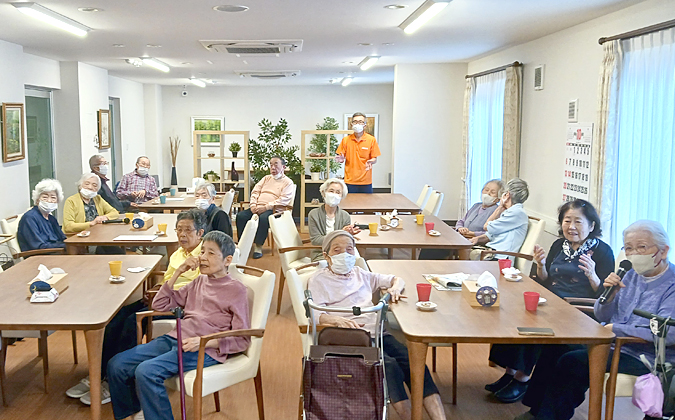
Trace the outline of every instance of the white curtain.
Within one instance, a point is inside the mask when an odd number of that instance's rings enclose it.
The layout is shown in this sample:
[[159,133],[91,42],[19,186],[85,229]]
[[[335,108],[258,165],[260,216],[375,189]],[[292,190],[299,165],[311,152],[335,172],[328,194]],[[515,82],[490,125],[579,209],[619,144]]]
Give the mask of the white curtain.
[[465,174],[467,199],[465,203],[469,205],[480,201],[483,184],[491,179],[502,177],[502,152],[504,129],[504,108],[506,71],[504,70],[473,78],[475,86],[469,105],[467,166]]
[[[675,28],[653,33],[621,41],[621,55],[617,80],[618,90],[616,97],[616,128],[607,130],[606,157],[602,202],[602,219],[605,236],[616,253],[622,245],[622,231],[631,223],[639,219],[649,219],[661,222],[672,238],[675,238]],[[612,120],[611,115],[607,125],[611,128]],[[674,253],[670,252],[671,260],[675,260]]]
[[463,186],[460,192],[459,207],[458,214],[460,218],[464,216],[468,210],[467,199],[469,197],[467,179],[468,157],[468,151],[469,145],[468,140],[469,132],[468,134],[469,126],[469,110],[474,87],[474,82],[473,78],[467,78],[466,83],[463,110],[463,125],[462,140],[463,142],[462,153],[463,171],[464,177],[462,178]]

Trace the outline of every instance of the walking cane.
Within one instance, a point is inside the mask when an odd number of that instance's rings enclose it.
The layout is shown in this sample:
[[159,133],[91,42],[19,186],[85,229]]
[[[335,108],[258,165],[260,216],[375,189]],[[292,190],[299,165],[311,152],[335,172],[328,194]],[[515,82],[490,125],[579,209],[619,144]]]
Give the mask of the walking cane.
[[180,394],[181,414],[181,419],[186,420],[185,394],[184,371],[183,366],[182,345],[182,341],[181,320],[184,314],[184,310],[180,307],[175,307],[172,311],[176,317],[177,323],[177,338],[178,346],[177,344],[178,354],[178,370]]

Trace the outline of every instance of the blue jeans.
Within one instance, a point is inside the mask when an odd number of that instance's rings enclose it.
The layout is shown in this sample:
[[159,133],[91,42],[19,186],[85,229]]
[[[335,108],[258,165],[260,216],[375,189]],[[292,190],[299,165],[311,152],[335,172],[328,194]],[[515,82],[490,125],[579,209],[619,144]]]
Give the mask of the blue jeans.
[[348,193],[373,193],[373,189],[372,184],[363,185],[347,184],[346,184],[348,188]]
[[[138,412],[142,409],[146,418],[154,420],[173,420],[172,411],[164,381],[178,374],[178,364],[177,339],[164,334],[147,344],[140,345],[118,354],[111,359],[108,366],[108,380],[111,396],[114,417],[118,420],[124,419]],[[183,352],[183,366],[185,372],[196,369],[198,356],[198,352]],[[204,367],[211,366],[219,362],[205,354]]]
[[[391,335],[384,335],[383,340],[384,361],[388,391],[392,403],[396,403],[409,398],[405,390],[404,382],[410,390],[411,384],[410,366],[408,354],[408,349]],[[429,369],[425,366],[423,394],[424,397],[438,393],[439,391],[432,379]]]

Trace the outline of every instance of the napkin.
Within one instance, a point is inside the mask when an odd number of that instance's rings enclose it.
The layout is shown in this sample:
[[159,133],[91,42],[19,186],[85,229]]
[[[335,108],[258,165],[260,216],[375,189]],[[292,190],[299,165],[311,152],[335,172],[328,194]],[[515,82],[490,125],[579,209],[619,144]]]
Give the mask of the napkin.
[[516,277],[521,273],[517,268],[513,267],[507,267],[501,270],[504,276],[515,278]]
[[65,273],[62,269],[58,268],[54,268],[50,270],[45,266],[41,263],[38,267],[39,274],[36,277],[37,280],[39,280],[47,282],[53,277],[53,274],[63,274]]
[[493,288],[494,290],[498,290],[497,280],[496,279],[490,272],[486,271],[484,271],[480,276],[477,281],[477,285],[480,287],[484,287],[487,286]]
[[139,273],[149,269],[150,268],[144,267],[129,267],[127,270],[130,272],[135,273]]

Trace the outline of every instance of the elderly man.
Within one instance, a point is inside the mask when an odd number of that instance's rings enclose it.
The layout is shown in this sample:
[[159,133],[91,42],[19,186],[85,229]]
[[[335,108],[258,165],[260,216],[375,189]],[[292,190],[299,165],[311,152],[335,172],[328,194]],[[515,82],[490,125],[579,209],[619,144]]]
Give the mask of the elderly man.
[[354,133],[342,139],[342,140],[336,151],[337,156],[336,161],[340,163],[345,163],[345,181],[348,187],[349,193],[372,193],[372,165],[377,162],[377,158],[381,154],[376,138],[365,132],[366,122],[366,116],[362,113],[358,112],[352,115],[352,128]]
[[101,187],[99,194],[104,200],[119,212],[123,212],[133,204],[127,200],[123,201],[117,198],[106,182],[110,181],[107,177],[109,173],[109,165],[107,159],[102,155],[98,154],[92,156],[89,160],[89,165],[92,173],[98,175],[101,181]]
[[149,175],[150,163],[149,157],[141,156],[136,160],[136,168],[133,172],[124,175],[117,189],[117,197],[121,200],[128,200],[136,204],[148,201],[158,197],[158,189],[154,178]]
[[216,191],[214,185],[208,182],[200,181],[195,187],[195,203],[197,208],[205,211],[208,225],[207,226],[207,232],[216,230],[224,233],[231,237],[233,232],[229,215],[221,208],[215,204]]
[[268,235],[269,225],[268,217],[275,212],[284,210],[289,207],[292,207],[295,196],[296,187],[292,180],[285,175],[286,161],[279,156],[275,156],[270,159],[270,175],[266,176],[256,184],[251,194],[250,201],[250,208],[242,211],[238,213],[236,219],[237,231],[240,239],[247,222],[252,218],[253,214],[259,214],[259,223],[256,235],[254,241],[253,258],[257,259],[262,257],[262,246]]

